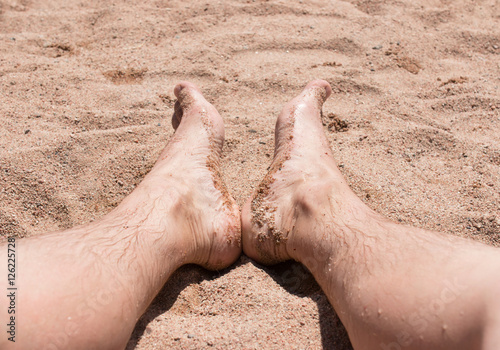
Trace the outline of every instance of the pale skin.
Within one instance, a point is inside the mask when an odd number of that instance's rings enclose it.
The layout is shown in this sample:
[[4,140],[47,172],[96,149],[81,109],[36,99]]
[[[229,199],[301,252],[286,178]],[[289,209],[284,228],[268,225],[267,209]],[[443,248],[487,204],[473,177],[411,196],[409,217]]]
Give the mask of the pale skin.
[[302,93],[285,106],[276,123],[274,158],[269,173],[242,210],[242,227],[243,249],[246,255],[265,264],[272,264],[291,259],[301,262],[308,268],[320,285],[346,328],[354,349],[500,349],[500,250],[480,243],[394,223],[369,208],[351,191],[336,165],[321,124],[321,106],[331,93],[331,88],[327,82],[319,80],[309,83]]
[[[240,231],[245,254],[261,263],[270,264],[291,259],[304,263],[318,281],[346,328],[355,349],[496,349],[500,347],[500,307],[499,250],[479,243],[393,223],[370,209],[350,190],[335,163],[321,124],[321,105],[332,92],[328,82],[318,80],[310,83],[301,94],[285,106],[276,123],[276,150],[270,172],[242,210],[241,222],[238,207],[226,190],[219,175],[219,162],[224,136],[222,119],[213,106],[204,99],[198,88],[187,82],[180,83],[174,91],[178,99],[172,121],[176,132],[152,170],[138,187],[114,210],[98,221],[72,229],[16,241],[18,277],[16,283],[19,290],[16,313],[18,337],[14,345],[0,336],[0,349],[123,349],[137,321],[174,270],[184,264],[195,263],[210,269],[220,269],[231,265],[241,253]],[[0,249],[1,264],[5,264],[7,249]],[[8,318],[5,306],[0,311],[3,320]],[[1,280],[0,288],[6,291],[6,280]]]
[[[18,276],[16,282],[18,288],[16,344],[8,342],[5,331],[0,338],[0,349],[124,349],[137,321],[173,272],[183,264],[195,263],[210,269],[221,269],[232,264],[241,255],[241,236],[239,208],[225,190],[219,176],[219,162],[224,136],[223,120],[213,106],[206,101],[194,85],[183,81],[174,90],[178,100],[172,122],[177,130],[151,171],[140,184],[118,207],[98,221],[68,230],[17,241],[16,246]],[[0,247],[0,257],[2,265],[7,262],[7,247]],[[1,321],[8,320],[7,309],[2,300]],[[0,285],[2,292],[7,290],[6,279],[2,278]]]

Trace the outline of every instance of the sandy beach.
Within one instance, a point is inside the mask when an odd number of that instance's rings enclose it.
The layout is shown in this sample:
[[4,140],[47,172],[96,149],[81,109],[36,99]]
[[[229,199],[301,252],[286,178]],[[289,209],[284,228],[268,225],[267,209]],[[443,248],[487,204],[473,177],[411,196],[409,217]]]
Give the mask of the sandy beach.
[[[334,92],[323,108],[324,128],[339,166],[355,193],[373,209],[397,222],[500,245],[500,5],[498,0],[456,1],[283,0],[169,1],[0,0],[0,237],[28,237],[97,220],[117,205],[144,178],[174,131],[170,122],[175,100],[173,88],[181,79],[196,83],[224,118],[226,133],[222,164],[224,180],[240,207],[267,172],[274,151],[274,124],[280,109],[312,79],[326,79]],[[243,255],[231,268],[214,273],[193,265],[178,269],[138,324],[126,349],[351,349],[345,330],[315,280],[300,264],[290,262],[271,267],[261,266]]]

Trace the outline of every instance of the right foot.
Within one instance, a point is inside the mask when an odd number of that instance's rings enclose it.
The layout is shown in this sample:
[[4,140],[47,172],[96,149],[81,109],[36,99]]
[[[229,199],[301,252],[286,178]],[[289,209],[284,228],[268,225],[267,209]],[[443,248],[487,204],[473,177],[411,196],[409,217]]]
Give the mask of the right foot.
[[321,124],[321,106],[332,92],[328,82],[318,80],[309,83],[301,94],[285,106],[276,123],[274,158],[269,172],[242,210],[242,237],[244,254],[261,263],[272,264],[291,259],[301,262],[308,268],[324,291],[345,327],[354,348],[370,349],[379,346],[384,348],[441,349],[466,349],[479,348],[485,322],[491,325],[486,334],[494,348],[498,341],[498,310],[498,282],[494,277],[500,260],[498,253],[492,248],[444,236],[436,233],[394,223],[371,210],[352,192],[335,164]]
[[301,94],[286,105],[277,120],[275,134],[275,149],[274,158],[269,171],[253,195],[247,202],[242,211],[242,229],[243,249],[246,255],[263,264],[272,264],[291,259],[302,261],[301,257],[314,253],[312,244],[325,234],[325,219],[341,227],[353,211],[364,210],[364,205],[349,188],[334,161],[328,141],[323,131],[321,119],[321,107],[332,91],[327,81],[317,80],[308,84]]

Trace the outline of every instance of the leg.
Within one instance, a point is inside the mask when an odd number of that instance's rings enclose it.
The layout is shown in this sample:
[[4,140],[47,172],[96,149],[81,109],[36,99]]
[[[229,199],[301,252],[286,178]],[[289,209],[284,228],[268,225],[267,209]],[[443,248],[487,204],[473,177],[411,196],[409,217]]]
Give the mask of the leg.
[[321,124],[321,106],[331,93],[331,88],[326,81],[312,81],[301,94],[285,106],[277,121],[274,159],[269,172],[242,211],[243,247],[245,254],[262,263],[271,264],[290,259],[300,261],[309,269],[323,289],[347,330],[355,349],[450,349],[495,348],[499,346],[500,321],[500,304],[497,300],[500,289],[500,253],[498,249],[474,242],[393,223],[367,207],[349,188],[335,163]]
[[[18,336],[15,343],[7,342],[5,334],[0,338],[0,348],[33,349],[124,349],[136,322],[174,270],[184,264],[195,263],[210,269],[221,269],[233,263],[241,253],[239,209],[221,181],[219,170],[219,162],[224,136],[223,120],[213,106],[206,101],[194,85],[184,82],[175,87],[177,100],[173,122],[176,132],[151,171],[137,188],[113,211],[98,221],[69,230],[17,241],[18,275],[17,281],[18,293],[16,316]],[[6,246],[1,246],[0,253],[2,264],[7,261]],[[6,307],[1,307],[2,321],[7,319]],[[8,289],[3,278],[0,283],[2,293]]]

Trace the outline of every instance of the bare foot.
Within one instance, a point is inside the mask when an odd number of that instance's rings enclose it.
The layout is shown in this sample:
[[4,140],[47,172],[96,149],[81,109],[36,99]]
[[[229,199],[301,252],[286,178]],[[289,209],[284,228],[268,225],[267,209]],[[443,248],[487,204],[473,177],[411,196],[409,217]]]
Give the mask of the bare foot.
[[315,219],[336,213],[336,220],[340,222],[348,216],[343,214],[363,207],[360,201],[347,186],[333,159],[329,145],[323,131],[321,119],[321,107],[332,91],[330,85],[325,81],[317,80],[309,83],[301,94],[288,103],[283,109],[276,123],[275,138],[275,154],[269,172],[242,210],[243,248],[246,255],[264,264],[272,264],[291,259],[298,260],[297,250],[307,250],[314,235],[320,232],[320,221]]
[[276,126],[275,155],[269,172],[242,210],[242,240],[245,254],[261,263],[272,264],[292,258],[304,264],[314,276],[342,321],[355,349],[470,349],[498,347],[499,312],[497,272],[500,265],[500,255],[498,249],[462,239],[394,223],[369,208],[351,191],[335,164],[321,124],[321,106],[332,90],[326,81],[318,80],[309,83],[301,94],[286,105],[279,117]]
[[224,131],[223,120],[217,111],[202,95],[199,89],[195,85],[188,82],[181,82],[175,88],[174,92],[178,100],[175,105],[175,111],[172,119],[172,123],[176,131],[173,139],[162,154],[162,158],[167,162],[164,166],[160,160],[156,166],[159,172],[167,171],[175,175],[178,182],[178,189],[182,188],[184,197],[182,201],[178,206],[178,214],[188,219],[184,224],[188,249],[188,261],[199,264],[207,268],[216,270],[227,267],[235,261],[241,253],[241,243],[240,212],[238,207],[222,180],[220,173],[220,160],[224,139]]
[[[182,82],[176,86],[175,93],[178,99],[173,120],[176,132],[151,171],[130,195],[125,198],[114,210],[100,219],[88,224],[59,232],[49,233],[24,239],[17,250],[19,270],[24,271],[15,282],[21,289],[34,292],[20,293],[16,317],[29,321],[19,323],[18,334],[25,334],[11,346],[17,349],[61,348],[68,349],[124,349],[136,322],[173,272],[183,264],[194,263],[216,270],[227,267],[237,259],[241,252],[241,241],[239,209],[223,184],[219,172],[219,162],[224,136],[223,122],[215,108],[204,99],[200,91],[193,84]],[[10,341],[5,337],[0,340],[0,349],[9,348]],[[7,250],[0,246],[0,258],[7,262]],[[6,307],[0,314],[1,319],[9,317]],[[6,291],[7,279],[0,286]]]
[[[149,223],[156,226],[155,231],[160,232],[175,227],[178,243],[177,247],[184,257],[181,263],[195,263],[210,269],[219,269],[227,267],[237,259],[241,252],[241,237],[239,208],[229,193],[220,176],[220,157],[224,140],[224,131],[223,120],[215,108],[207,102],[198,88],[194,84],[187,82],[180,82],[173,91],[178,99],[175,105],[175,111],[172,117],[172,124],[176,130],[174,135],[151,171],[134,192],[122,204],[123,209],[134,206],[147,213]],[[168,211],[170,217],[160,217]],[[140,220],[145,220],[139,215]]]

